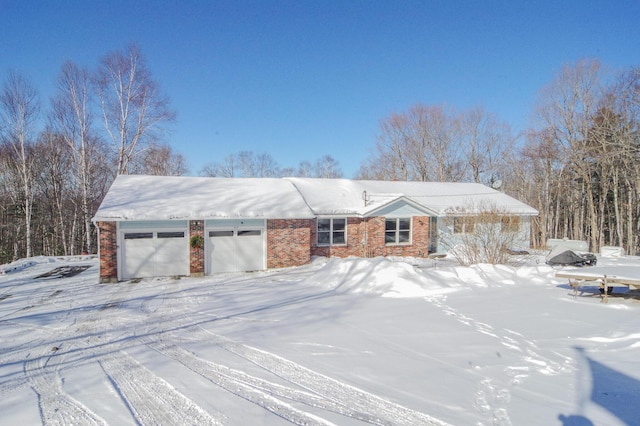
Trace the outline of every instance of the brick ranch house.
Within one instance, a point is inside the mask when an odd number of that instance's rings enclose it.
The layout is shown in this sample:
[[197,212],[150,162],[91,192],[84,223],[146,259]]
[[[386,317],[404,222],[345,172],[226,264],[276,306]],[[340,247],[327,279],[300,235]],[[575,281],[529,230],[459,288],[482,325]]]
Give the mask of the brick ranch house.
[[529,246],[529,217],[538,214],[536,210],[500,192],[479,184],[459,183],[363,181],[343,179],[277,178],[225,178],[121,175],[116,178],[93,219],[99,233],[100,280],[106,282],[158,276],[197,276],[222,272],[251,271],[303,265],[310,262],[312,256],[341,257],[405,256],[426,257],[431,253],[447,251],[442,245],[442,236],[463,233],[469,216],[468,206],[490,203],[507,213],[516,232],[521,234],[522,246]]

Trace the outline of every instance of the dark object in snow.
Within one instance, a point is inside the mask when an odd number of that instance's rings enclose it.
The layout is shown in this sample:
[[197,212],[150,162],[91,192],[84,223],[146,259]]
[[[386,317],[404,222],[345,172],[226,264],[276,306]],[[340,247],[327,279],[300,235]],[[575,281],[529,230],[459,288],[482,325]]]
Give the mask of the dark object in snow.
[[[613,286],[607,286],[607,294],[610,295],[613,293]],[[604,289],[602,286],[599,290],[600,294],[604,295]]]
[[40,275],[35,278],[53,278],[51,279],[59,278],[67,278],[72,277],[88,269],[92,265],[82,265],[78,266],[62,266],[54,269],[46,273]]
[[508,249],[507,252],[511,255],[528,255],[530,254],[527,250],[519,249]]
[[597,262],[596,256],[592,253],[588,253],[578,252],[559,245],[553,248],[547,256],[546,259],[546,263],[553,266],[556,265],[587,266],[595,266]]

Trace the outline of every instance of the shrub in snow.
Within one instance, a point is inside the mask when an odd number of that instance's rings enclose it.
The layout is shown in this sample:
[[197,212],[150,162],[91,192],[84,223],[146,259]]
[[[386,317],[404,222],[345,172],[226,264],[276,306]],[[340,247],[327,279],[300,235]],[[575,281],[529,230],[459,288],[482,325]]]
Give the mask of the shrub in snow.
[[459,208],[449,212],[445,221],[449,231],[446,235],[441,235],[442,243],[447,247],[449,254],[456,258],[461,265],[468,265],[481,263],[498,264],[504,264],[508,262],[515,247],[521,247],[523,243],[523,234],[521,228],[520,217],[511,215],[494,206],[480,206],[476,207]]

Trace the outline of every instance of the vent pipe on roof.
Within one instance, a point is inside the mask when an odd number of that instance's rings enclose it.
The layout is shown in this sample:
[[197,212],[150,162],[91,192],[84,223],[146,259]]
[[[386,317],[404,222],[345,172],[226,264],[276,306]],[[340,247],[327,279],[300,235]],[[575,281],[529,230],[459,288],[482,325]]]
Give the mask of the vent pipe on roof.
[[367,195],[367,191],[365,189],[362,194],[362,198],[364,202],[364,206],[366,207],[369,200]]

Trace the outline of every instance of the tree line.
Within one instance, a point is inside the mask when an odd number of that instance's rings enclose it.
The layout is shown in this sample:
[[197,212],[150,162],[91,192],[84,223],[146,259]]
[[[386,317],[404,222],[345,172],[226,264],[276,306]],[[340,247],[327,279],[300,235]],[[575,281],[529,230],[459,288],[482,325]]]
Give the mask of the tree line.
[[[62,65],[56,80],[56,92],[48,102],[42,102],[35,86],[21,73],[10,71],[0,89],[0,265],[18,258],[39,255],[71,255],[96,252],[96,229],[90,221],[117,174],[183,175],[189,172],[185,157],[165,142],[167,131],[176,116],[158,83],[153,77],[139,48],[133,44],[103,56],[92,71],[69,60]],[[342,172],[336,160],[328,154],[313,163],[304,161],[296,168],[281,168],[270,155],[243,151],[206,166],[199,173],[208,176],[241,177],[291,176],[342,177]]]
[[[515,135],[508,124],[480,106],[460,111],[441,105],[417,104],[383,118],[370,155],[363,162],[353,178],[391,180],[477,182],[499,189],[537,208],[540,214],[532,222],[532,245],[542,248],[549,237],[588,240],[593,252],[605,245],[623,246],[630,254],[639,251],[640,211],[640,169],[638,165],[640,142],[640,66],[612,74],[596,60],[584,60],[563,67],[550,84],[541,90],[530,129]],[[25,76],[10,71],[0,91],[0,263],[36,255],[68,255],[96,252],[96,233],[90,221],[116,174],[182,175],[188,173],[186,158],[162,141],[176,114],[151,74],[138,47],[134,45],[103,56],[93,71],[69,61],[63,64],[56,81],[56,92],[46,105],[39,98],[37,90]],[[205,165],[199,175],[222,177],[268,177],[291,176],[335,178],[344,176],[337,160],[330,155],[299,163],[297,167],[281,167],[270,154],[241,151]]]
[[96,234],[90,220],[117,173],[181,174],[186,171],[186,160],[168,145],[161,143],[166,126],[174,120],[175,114],[170,108],[168,98],[162,94],[146,65],[144,58],[137,46],[131,45],[124,49],[105,55],[93,71],[69,61],[63,64],[57,77],[55,93],[47,103],[42,101],[35,86],[22,74],[10,70],[0,92],[0,264],[16,258],[38,255],[64,255],[96,252]]
[[344,176],[337,160],[329,154],[325,155],[312,162],[305,160],[300,162],[297,167],[281,167],[275,159],[268,153],[263,153],[257,154],[251,151],[240,151],[240,152],[228,155],[220,161],[210,163],[204,166],[200,173],[202,176],[217,177],[225,177],[229,178],[238,177],[288,177],[286,176],[321,178],[340,178]]
[[587,240],[593,252],[607,245],[624,247],[628,253],[640,252],[640,67],[609,73],[598,60],[586,59],[563,67],[550,84],[542,89],[534,111],[532,127],[519,135],[514,135],[508,125],[481,107],[459,112],[440,106],[414,105],[404,112],[392,114],[381,121],[377,142],[372,153],[359,169],[356,178],[393,180],[442,181],[463,181],[480,182],[499,189],[536,208],[539,212],[532,225],[532,245],[543,249],[548,238],[563,238]]

